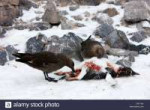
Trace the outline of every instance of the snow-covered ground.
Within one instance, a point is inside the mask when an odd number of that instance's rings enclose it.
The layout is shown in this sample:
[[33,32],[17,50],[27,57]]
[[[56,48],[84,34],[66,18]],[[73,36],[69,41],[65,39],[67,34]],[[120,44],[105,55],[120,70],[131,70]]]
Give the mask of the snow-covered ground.
[[[91,80],[87,81],[76,81],[70,82],[64,81],[60,81],[56,83],[47,82],[44,78],[44,76],[42,72],[38,70],[32,68],[24,64],[13,61],[9,62],[4,66],[0,66],[0,99],[150,99],[150,54],[146,55],[139,55],[136,59],[132,66],[132,69],[141,74],[140,75],[132,77],[120,78],[116,78],[117,85],[113,88],[108,81],[104,80],[95,81]],[[98,25],[95,21],[88,20],[88,21],[83,20],[82,23],[87,26],[80,28],[72,30],[61,30],[61,26],[50,29],[43,31],[38,31],[20,30],[12,29],[6,33],[6,38],[0,39],[0,45],[5,46],[10,44],[15,46],[21,52],[25,52],[25,44],[28,39],[38,34],[38,33],[42,33],[49,37],[52,35],[56,35],[60,36],[60,37],[69,32],[73,32],[78,35],[84,39],[91,35]],[[114,17],[113,16],[114,23],[113,25],[114,27],[123,31],[127,34],[131,32],[135,32],[138,30],[134,26],[130,27],[117,26],[115,25],[120,24],[120,21],[123,16],[124,10],[120,6],[116,6],[111,4],[106,4],[104,3],[96,7],[92,6],[82,6],[75,11],[69,11],[69,7],[61,8],[59,10],[66,10],[70,13],[67,17],[73,20],[70,16],[75,15],[83,15],[84,12],[88,10],[91,14],[95,14],[97,11],[101,11],[109,7],[111,8],[113,7],[118,10],[120,14]],[[17,20],[21,19],[26,22],[34,21],[34,18],[38,16],[42,16],[42,14],[37,14],[36,11],[44,12],[42,6],[37,9],[32,8],[28,11],[23,11],[24,15]],[[109,56],[109,61],[115,62],[119,57]],[[148,38],[140,43],[150,45],[150,38]],[[86,33],[87,37],[83,37]],[[76,65],[80,63],[76,62]]]

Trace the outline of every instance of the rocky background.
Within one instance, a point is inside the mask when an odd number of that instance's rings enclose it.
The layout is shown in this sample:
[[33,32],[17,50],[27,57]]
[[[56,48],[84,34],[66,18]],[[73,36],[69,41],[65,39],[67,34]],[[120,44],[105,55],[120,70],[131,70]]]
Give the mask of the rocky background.
[[[1,0],[0,5],[0,39],[7,37],[5,34],[8,30],[14,29],[21,30],[28,29],[31,31],[42,31],[47,30],[51,28],[60,26],[62,30],[73,30],[87,26],[82,22],[83,20],[88,21],[90,18],[93,22],[97,22],[99,26],[95,29],[92,34],[97,38],[102,39],[105,43],[101,42],[108,55],[119,56],[124,56],[124,58],[118,61],[121,65],[129,66],[129,68],[134,60],[134,56],[138,56],[138,52],[128,50],[127,47],[131,44],[128,39],[127,36],[131,36],[129,40],[139,43],[150,36],[150,1],[148,0],[106,0]],[[81,44],[83,40],[81,37],[72,32],[68,32],[61,37],[56,35],[53,35],[48,38],[43,34],[37,34],[34,38],[34,36],[29,39],[26,43],[26,47],[25,51],[30,53],[44,51],[49,51],[57,53],[63,53],[77,60],[81,61],[82,58],[80,54]],[[65,10],[60,10],[61,7],[68,7],[69,11],[73,12],[80,9],[80,7],[85,6],[94,6],[96,7],[102,3],[105,3],[116,6],[120,6],[124,11],[123,15],[121,19],[121,24],[117,24],[114,26],[114,22],[113,17],[117,16],[121,13],[115,8],[109,7],[102,11],[98,11],[92,14],[88,10],[83,13],[85,15],[74,15],[70,17],[74,20],[71,20],[66,17],[70,14]],[[14,45],[7,45],[5,46],[1,45],[0,54],[0,65],[4,65],[8,60],[12,60],[15,58],[11,54],[20,50],[14,48]],[[15,19],[23,15],[23,10],[28,10],[32,8],[38,8],[43,5],[44,11],[42,12],[36,10],[36,14],[41,14],[41,17],[37,16],[36,18],[32,19],[28,22],[26,22],[21,19]],[[121,30],[116,29],[115,27],[119,27],[120,25],[125,27],[136,26],[137,30],[136,32],[127,33]],[[88,31],[87,34],[82,35],[87,37]]]

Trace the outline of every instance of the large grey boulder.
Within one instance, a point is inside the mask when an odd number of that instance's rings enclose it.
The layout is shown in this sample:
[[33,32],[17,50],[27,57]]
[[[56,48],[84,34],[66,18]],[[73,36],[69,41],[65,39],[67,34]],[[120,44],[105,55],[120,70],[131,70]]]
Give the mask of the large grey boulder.
[[128,39],[123,31],[117,30],[115,30],[106,37],[104,39],[106,43],[107,44],[112,48],[119,48],[123,49],[128,47],[129,45],[130,44]]
[[43,51],[44,48],[47,42],[47,37],[42,34],[40,34],[36,36],[29,39],[26,43],[26,52],[29,53],[35,53]]
[[99,27],[98,26],[94,32],[95,35],[98,36],[104,40],[106,44],[110,46],[112,48],[120,48],[124,49],[128,47],[129,45],[130,44],[128,39],[126,35],[123,31],[117,30],[114,29],[112,25],[106,24],[101,24]]
[[78,36],[73,33],[72,34],[71,32],[67,34],[60,38],[57,36],[52,36],[48,39],[48,43],[45,48],[45,51],[48,51],[56,53],[62,53],[72,58],[74,58],[81,61],[83,60],[80,54],[81,45],[82,39]]
[[136,0],[136,1],[134,0],[133,1],[127,2],[124,6],[125,9],[124,18],[125,21],[133,23],[141,21],[148,20],[150,21],[150,5],[148,1],[144,0]]
[[114,30],[113,26],[108,24],[104,24],[106,23],[102,24],[96,28],[95,32],[94,30],[94,35],[98,36],[102,38],[108,37],[110,33],[112,33]]

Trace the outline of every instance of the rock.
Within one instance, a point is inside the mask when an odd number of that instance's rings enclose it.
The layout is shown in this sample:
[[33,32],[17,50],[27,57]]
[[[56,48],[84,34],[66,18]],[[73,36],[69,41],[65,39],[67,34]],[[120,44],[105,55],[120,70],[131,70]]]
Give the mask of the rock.
[[37,7],[35,6],[37,5],[28,0],[1,0],[0,3],[0,25],[3,26],[11,26],[13,22],[13,19],[18,17],[22,15],[22,9],[31,8],[31,6]]
[[116,0],[106,0],[106,3],[111,4],[115,4],[116,2]]
[[73,0],[56,0],[57,7],[58,6],[63,6],[61,7],[68,6],[76,4]]
[[64,6],[75,5],[73,4],[78,5],[86,5],[93,6],[98,5],[106,0],[57,0],[56,3],[58,6]]
[[84,27],[86,25],[79,23],[75,23],[74,21],[70,20],[69,21],[66,17],[62,17],[61,20],[61,29],[64,30],[68,30],[75,29],[80,27]]
[[0,65],[3,65],[1,66],[5,65],[5,64],[7,61],[7,54],[5,50],[5,49],[0,48]]
[[94,6],[98,5],[106,0],[74,0],[75,2],[76,3],[80,5],[85,5]]
[[135,62],[135,56],[131,55],[127,56],[129,57],[126,57],[127,60],[131,62]]
[[146,55],[150,53],[150,46],[141,44],[139,45],[130,44],[128,48],[127,49],[132,51],[136,51],[140,54],[146,54]]
[[7,53],[9,61],[10,60],[16,59],[15,58],[15,57],[11,54],[16,53],[19,51],[17,50],[13,47],[14,46],[8,45],[6,48]]
[[116,64],[118,64],[124,67],[131,67],[132,63],[130,61],[123,59],[116,62]]
[[84,11],[84,16],[86,17],[90,17],[91,13],[90,15],[90,12],[86,11],[85,13]]
[[141,31],[133,33],[133,36],[130,38],[131,40],[139,43],[140,42],[147,38],[147,37],[143,31]]
[[0,65],[3,65],[1,66],[6,65],[4,64],[8,61],[10,61],[16,58],[11,54],[18,52],[18,50],[16,50],[13,46],[9,45],[5,47],[0,47]]
[[74,11],[78,9],[79,9],[79,5],[73,5],[69,7],[70,12],[71,11]]
[[134,51],[131,51],[123,49],[113,48],[109,48],[108,50],[107,48],[107,52],[106,50],[107,54],[115,56],[127,56],[125,57],[129,56],[127,57],[132,56],[130,57],[134,56],[138,56],[138,52]]
[[130,0],[115,0],[115,5],[122,5],[122,6],[127,2]]
[[145,54],[146,55],[150,53],[150,46],[145,46],[145,48],[141,49],[139,52],[139,54]]
[[149,10],[150,5],[144,0],[140,1],[142,0],[138,1],[140,0],[136,1],[131,1],[125,4],[124,6],[125,10],[124,17],[125,21],[130,23],[134,23],[146,20],[149,20],[150,22],[150,8]]
[[5,36],[3,35],[7,32],[0,26],[0,38],[4,38]]
[[76,15],[78,16],[72,16],[75,20],[80,21],[84,20],[82,19],[84,18],[80,15]]
[[114,30],[116,31],[111,32],[107,37],[103,38],[105,40],[106,44],[107,44],[112,48],[119,48],[124,49],[128,47],[130,43],[129,42],[129,41],[124,32],[119,30]]
[[49,23],[45,22],[39,22],[35,23],[21,23],[17,24],[14,26],[12,27],[19,30],[29,29],[30,31],[35,30],[37,31],[42,30],[46,30],[52,27],[51,26]]
[[47,42],[47,37],[42,34],[40,34],[35,37],[30,38],[27,42],[26,45],[26,52],[29,53],[34,53],[43,51],[43,49],[44,49]]
[[33,24],[35,25],[35,30],[46,30],[51,28],[51,25],[45,22],[41,22]]
[[110,33],[112,33],[114,30],[113,26],[108,24],[101,24],[99,27],[98,26],[94,32],[94,35],[98,36],[102,38],[108,37]]
[[103,12],[108,14],[110,17],[114,17],[114,16],[118,15],[118,11],[114,8],[109,8],[103,11]]
[[42,18],[43,20],[44,21],[50,23],[51,25],[60,24],[60,16],[58,10],[57,10],[55,5],[53,1],[48,1],[46,10]]
[[150,22],[146,21],[141,21],[143,22],[136,23],[136,28],[140,31],[142,31],[146,34],[144,35],[150,36]]
[[33,2],[30,0],[19,0],[19,4],[21,8],[22,9],[29,10],[31,7],[38,8],[38,5]]
[[12,6],[8,4],[8,6],[4,6],[0,7],[0,25],[3,26],[8,26],[12,25],[13,19],[19,16],[20,14],[20,12],[18,6]]
[[53,25],[58,24],[60,24],[60,19],[58,11],[46,10],[46,11],[43,17],[43,21],[45,21],[51,24],[51,25],[55,24]]
[[113,22],[112,18],[110,18],[107,14],[101,13],[97,13],[99,14],[95,14],[97,15],[91,19],[94,20],[98,22],[100,24],[111,24],[109,25],[113,24]]
[[48,51],[56,53],[62,53],[72,58],[75,58],[76,60],[80,60],[81,62],[82,58],[80,52],[82,39],[78,36],[73,33],[69,33],[60,38],[56,36],[51,36],[48,40],[48,45],[46,45],[45,50],[46,51]]
[[61,11],[60,10],[59,15],[62,16],[70,14],[65,10]]
[[19,4],[19,0],[1,0],[0,5],[1,6],[7,6],[8,4],[16,6],[20,5]]

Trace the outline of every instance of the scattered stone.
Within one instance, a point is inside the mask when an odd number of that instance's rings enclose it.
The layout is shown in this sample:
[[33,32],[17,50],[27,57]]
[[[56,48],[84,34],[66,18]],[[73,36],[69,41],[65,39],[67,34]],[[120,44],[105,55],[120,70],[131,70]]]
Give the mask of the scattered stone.
[[69,33],[60,38],[57,36],[52,36],[48,39],[48,43],[45,48],[45,51],[48,51],[56,53],[62,53],[68,56],[76,59],[77,60],[81,61],[82,59],[80,52],[82,39],[78,36],[73,33]]
[[45,22],[38,22],[36,23],[22,23],[16,24],[12,27],[19,30],[29,29],[30,31],[35,30],[37,31],[42,30],[46,30],[52,27],[51,26],[49,23]]
[[5,65],[5,64],[7,61],[7,54],[5,50],[6,49],[0,48],[0,65],[3,65],[1,66]]
[[131,67],[132,63],[130,61],[123,59],[116,62],[116,64],[118,64],[124,67]]
[[127,2],[130,0],[115,0],[115,5],[122,5],[122,6]]
[[106,0],[106,3],[111,4],[115,4],[116,2],[116,0]]
[[35,21],[40,21],[42,19],[39,17],[34,18],[37,20]]
[[9,45],[6,47],[7,56],[8,54],[8,59],[11,60],[15,59],[15,57],[11,54],[16,53],[18,52],[18,50],[16,50],[13,46]]
[[85,18],[86,17],[90,17],[92,15],[87,11],[85,12],[84,13]]
[[29,53],[34,53],[43,51],[43,49],[44,49],[47,42],[47,37],[42,34],[40,34],[35,37],[30,38],[27,42],[26,45],[26,52]]
[[138,52],[134,51],[131,51],[123,49],[113,48],[109,48],[108,50],[107,48],[107,52],[106,50],[107,54],[115,56],[120,56],[118,57],[123,56],[127,56],[125,57],[130,56],[138,56]]
[[78,16],[72,16],[75,20],[80,21],[84,20],[82,19],[84,18],[80,15],[76,15]]
[[0,26],[0,38],[4,38],[5,36],[4,35],[6,31]]
[[65,10],[61,11],[60,10],[59,15],[62,16],[70,14]]
[[130,38],[131,40],[139,43],[140,42],[147,38],[147,37],[143,31],[141,31],[133,33],[133,36]]
[[135,62],[135,56],[131,55],[127,56],[129,57],[126,57],[127,60],[131,62]]
[[140,31],[142,31],[146,34],[144,35],[150,36],[150,22],[146,21],[141,21],[143,22],[136,23],[136,28]]
[[150,53],[150,46],[146,46],[146,47],[140,50],[139,53],[140,54],[145,54],[146,55]]
[[99,14],[95,14],[97,15],[91,19],[94,20],[98,22],[100,24],[111,24],[109,25],[113,24],[113,22],[112,18],[110,18],[107,14],[101,13],[97,13]]
[[128,48],[127,49],[132,51],[136,51],[140,54],[146,54],[146,55],[150,53],[150,46],[144,45],[142,44],[138,45],[130,44]]
[[144,22],[140,22],[142,23],[142,27],[145,28],[150,28],[150,22],[146,21],[142,21]]
[[94,6],[98,5],[106,0],[74,0],[75,2],[76,3],[80,5],[85,5]]
[[125,21],[130,23],[134,23],[146,20],[149,20],[150,22],[150,11],[149,7],[150,5],[144,0],[140,0],[136,1],[132,1],[128,2],[124,5],[125,10],[124,17]]
[[71,11],[74,11],[78,9],[79,9],[79,5],[73,5],[69,7],[70,12]]
[[60,16],[58,10],[57,10],[55,5],[53,1],[48,1],[46,10],[42,18],[43,20],[44,21],[50,23],[52,25],[60,24]]
[[13,19],[19,16],[20,15],[19,4],[19,0],[4,0],[0,2],[0,25],[3,26],[8,26],[12,25]]
[[112,32],[106,37],[104,39],[106,43],[107,44],[112,48],[119,48],[124,49],[128,47],[130,43],[129,42],[129,41],[124,32],[119,30],[116,30]]
[[73,0],[56,0],[57,7],[58,6],[62,6],[60,7],[68,6],[76,4]]
[[103,11],[103,12],[108,14],[110,17],[114,17],[114,16],[118,15],[118,11],[114,8],[109,8]]
[[106,0],[57,0],[56,3],[58,6],[63,6],[76,5],[85,5],[94,6],[98,5]]
[[74,29],[81,27],[84,27],[86,25],[79,23],[75,23],[74,21],[70,20],[69,21],[66,17],[62,17],[61,20],[61,29],[65,30],[69,30]]
[[34,30],[46,30],[52,27],[51,26],[51,25],[45,22],[40,22],[38,23],[34,23],[35,26],[33,27],[35,27]]
[[29,10],[31,7],[38,8],[38,5],[33,2],[30,0],[19,0],[20,9],[21,8],[27,10]]
[[108,24],[101,24],[99,27],[98,26],[94,32],[94,35],[98,36],[102,38],[108,37],[110,33],[112,33],[114,30],[113,26]]

